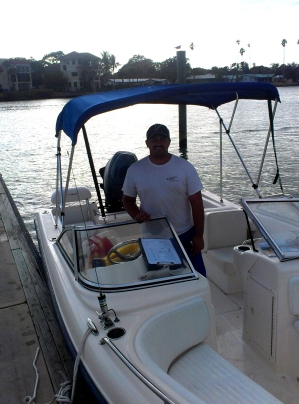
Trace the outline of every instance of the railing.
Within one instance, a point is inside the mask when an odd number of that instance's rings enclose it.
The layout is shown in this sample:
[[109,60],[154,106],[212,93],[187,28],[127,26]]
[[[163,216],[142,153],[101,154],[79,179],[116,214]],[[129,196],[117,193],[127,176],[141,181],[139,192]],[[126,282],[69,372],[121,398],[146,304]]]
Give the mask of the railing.
[[110,338],[106,337],[105,337],[101,340],[101,344],[105,344],[106,343],[112,350],[122,361],[144,384],[160,398],[164,401],[165,404],[176,404],[170,399],[162,392],[155,386],[143,375],[137,370],[134,366],[118,349],[113,343]]

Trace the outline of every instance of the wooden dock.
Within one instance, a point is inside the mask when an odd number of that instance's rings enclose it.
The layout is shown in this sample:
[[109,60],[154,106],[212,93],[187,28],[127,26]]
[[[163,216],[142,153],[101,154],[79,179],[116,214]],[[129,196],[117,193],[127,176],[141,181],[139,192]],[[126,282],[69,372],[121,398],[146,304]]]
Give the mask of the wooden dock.
[[[22,403],[25,397],[33,397],[36,381],[36,372],[33,366],[37,351],[40,347],[36,362],[39,378],[34,403],[48,403],[58,391],[63,380],[62,373],[68,380],[72,381],[74,363],[67,349],[53,311],[52,304],[49,293],[42,276],[42,263],[37,249],[23,221],[0,173],[0,376],[0,403]],[[93,398],[79,373],[75,393],[74,404],[93,403]]]

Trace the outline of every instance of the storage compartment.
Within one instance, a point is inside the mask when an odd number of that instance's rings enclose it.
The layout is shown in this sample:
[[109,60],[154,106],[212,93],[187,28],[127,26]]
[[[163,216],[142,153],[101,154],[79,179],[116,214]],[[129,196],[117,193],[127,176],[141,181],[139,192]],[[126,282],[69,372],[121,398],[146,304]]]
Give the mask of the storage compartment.
[[253,345],[266,355],[269,360],[275,361],[276,331],[276,322],[277,312],[276,308],[277,298],[277,292],[257,279],[250,275],[247,281],[247,291],[245,305],[244,337],[245,340]]

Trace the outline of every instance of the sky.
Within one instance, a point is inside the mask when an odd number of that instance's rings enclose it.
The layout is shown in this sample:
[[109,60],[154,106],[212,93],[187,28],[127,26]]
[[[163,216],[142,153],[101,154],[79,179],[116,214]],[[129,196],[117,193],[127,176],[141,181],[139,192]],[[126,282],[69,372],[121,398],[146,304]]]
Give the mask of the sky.
[[[299,30],[298,26],[299,10],[299,0],[185,0],[181,2],[170,0],[151,0],[147,1],[127,0],[104,1],[100,0],[87,0],[80,2],[65,0],[53,0],[42,4],[36,0],[16,0],[12,2],[5,1],[1,6],[1,27],[0,58],[24,57],[39,60],[46,54],[56,51],[62,51],[66,54],[74,51],[91,53],[99,57],[104,50],[114,54],[118,63],[124,66],[133,55],[142,55],[158,63],[177,55],[176,45],[185,51],[192,68],[199,67],[209,69],[215,66],[222,67],[244,61],[252,67],[253,63],[270,67],[272,63],[299,63]],[[281,43],[283,39],[288,40],[284,49]],[[246,50],[242,57],[239,52],[241,47]],[[190,49],[190,43],[194,43],[194,50]]]

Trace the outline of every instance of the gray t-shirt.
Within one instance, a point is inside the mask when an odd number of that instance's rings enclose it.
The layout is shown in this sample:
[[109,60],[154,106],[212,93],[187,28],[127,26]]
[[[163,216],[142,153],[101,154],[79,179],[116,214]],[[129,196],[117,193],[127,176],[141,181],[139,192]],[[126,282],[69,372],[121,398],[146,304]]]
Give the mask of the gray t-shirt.
[[189,230],[193,225],[193,221],[190,203],[188,197],[202,190],[203,188],[201,181],[195,169],[192,164],[182,158],[172,155],[170,161],[162,165],[153,164],[148,157],[143,158],[130,166],[127,172],[123,187],[124,194],[131,197],[135,197],[139,196],[141,204],[140,208],[151,215],[151,217],[162,216],[166,216],[179,235]]

